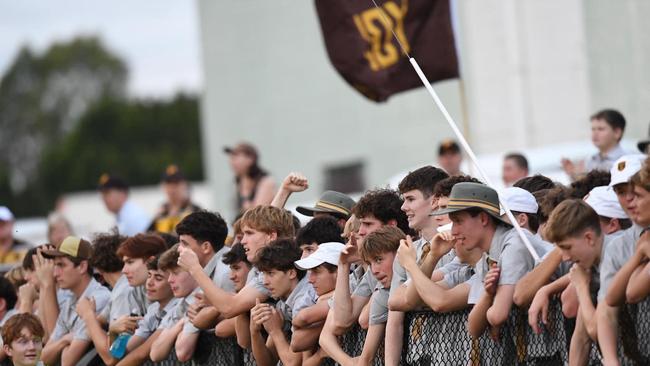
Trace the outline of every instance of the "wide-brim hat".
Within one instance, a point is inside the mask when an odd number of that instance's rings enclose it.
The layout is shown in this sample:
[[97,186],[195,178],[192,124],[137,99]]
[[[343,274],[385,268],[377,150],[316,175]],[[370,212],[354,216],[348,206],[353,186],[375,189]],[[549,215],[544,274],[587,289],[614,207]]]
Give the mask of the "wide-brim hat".
[[501,214],[498,195],[497,191],[486,185],[478,183],[468,182],[456,183],[452,188],[446,208],[437,210],[431,213],[430,216],[437,216],[465,210],[473,208],[478,208],[484,211],[488,214],[505,223],[511,225]]
[[354,200],[348,196],[342,193],[334,191],[325,191],[313,207],[297,206],[296,211],[306,216],[314,216],[314,212],[335,214],[347,218],[351,215],[352,209],[355,204]]

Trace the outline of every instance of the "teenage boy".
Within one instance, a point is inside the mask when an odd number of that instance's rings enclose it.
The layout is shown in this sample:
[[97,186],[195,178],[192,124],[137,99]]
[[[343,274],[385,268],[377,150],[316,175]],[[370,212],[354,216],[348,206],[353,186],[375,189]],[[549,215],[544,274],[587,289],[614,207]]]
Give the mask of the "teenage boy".
[[295,351],[305,351],[313,349],[317,342],[329,310],[328,300],[332,297],[336,285],[337,267],[341,251],[345,248],[344,244],[337,242],[329,242],[320,244],[317,251],[307,257],[295,262],[296,268],[307,271],[307,278],[309,283],[313,289],[316,299],[315,304],[307,307],[301,311],[298,315],[293,317],[292,324],[294,328],[294,336],[291,341],[291,348]]
[[[241,291],[245,285],[250,271],[252,267],[251,263],[247,260],[245,251],[241,244],[234,244],[229,251],[224,256],[222,262],[230,267],[230,279],[234,286],[234,291],[237,293]],[[236,323],[237,317],[220,321],[215,328],[215,334],[217,337],[226,338],[231,337],[236,335]],[[248,330],[249,326],[247,322],[243,326],[245,330],[243,331],[244,335],[248,335],[249,331]],[[246,344],[248,341],[241,340]]]
[[504,158],[502,170],[502,176],[503,182],[506,187],[510,187],[519,180],[524,178],[528,176],[529,172],[529,168],[528,161],[524,155],[520,153],[508,153]]
[[224,318],[231,318],[247,312],[255,305],[256,299],[266,300],[270,294],[264,286],[261,275],[255,265],[257,261],[257,252],[276,239],[293,237],[294,229],[292,215],[287,211],[273,206],[258,206],[247,210],[240,220],[243,232],[242,244],[249,262],[254,265],[249,273],[247,285],[239,292],[234,294],[216,286],[212,280],[203,270],[196,254],[193,250],[180,246],[180,252],[178,264],[182,268],[190,272],[191,276],[195,278],[206,298]]
[[[275,306],[257,301],[256,305],[251,309],[250,326],[252,350],[257,364],[261,366],[275,365],[279,359],[284,365],[300,365],[302,360],[302,353],[292,351],[287,339],[291,332],[291,321],[304,307],[305,302],[304,298],[309,296],[307,289],[309,285],[304,271],[295,267],[294,262],[300,258],[300,250],[294,241],[290,239],[280,239],[261,249],[258,255],[257,266],[262,273],[264,285],[269,291],[271,296],[278,301]],[[262,328],[268,333],[269,337],[265,340],[261,332]]]
[[[434,217],[430,216],[432,209],[437,207],[433,191],[437,183],[450,176],[441,169],[430,166],[426,166],[409,173],[399,184],[398,189],[404,201],[401,207],[408,219],[409,228],[418,234],[419,239],[414,242],[418,261],[423,257],[423,253],[428,253],[430,246],[430,241],[436,233],[437,223]],[[399,364],[402,342],[404,311],[414,310],[407,306],[406,299],[406,293],[408,285],[402,286],[408,278],[408,273],[396,258],[394,262],[389,304],[391,310],[386,328],[386,360],[391,365]],[[444,266],[453,260],[454,253],[450,252],[438,261],[437,268]]]
[[16,366],[35,366],[41,364],[41,354],[43,346],[43,340],[45,333],[42,325],[37,317],[28,313],[14,315],[2,327],[3,350],[11,359],[12,364]]
[[[601,346],[606,339],[599,339],[597,335],[597,327],[596,306],[591,299],[598,293],[599,281],[599,272],[605,247],[604,236],[601,230],[597,213],[587,204],[581,200],[568,200],[563,202],[555,209],[551,215],[546,229],[548,238],[559,247],[565,260],[570,260],[574,262],[569,277],[578,297],[579,307],[576,323],[569,350],[569,363],[573,365],[586,364],[588,359],[592,341],[598,341]],[[616,347],[616,342],[611,346]]]
[[[234,293],[234,286],[229,277],[230,270],[227,265],[223,263],[223,256],[231,249],[224,244],[228,231],[226,222],[217,214],[206,211],[199,211],[186,216],[176,227],[176,231],[179,236],[181,246],[194,252],[205,274],[211,279],[215,286],[230,293]],[[188,307],[188,321],[184,326],[183,331],[178,337],[176,344],[177,357],[182,361],[189,359],[194,352],[200,335],[200,329],[212,329],[217,323],[220,314],[215,307],[205,301],[203,293],[197,292],[197,300]]]
[[[99,355],[106,364],[113,364],[117,361],[109,352],[111,342],[122,333],[134,333],[138,322],[146,312],[149,303],[146,297],[145,283],[148,276],[147,262],[166,250],[165,241],[157,235],[147,234],[139,234],[121,241],[119,236],[99,236],[95,241],[94,253],[90,263],[96,264],[103,277],[113,289],[111,293],[111,300],[98,317],[94,317],[94,309],[91,299],[81,299],[77,305],[77,312],[86,324],[87,330]],[[108,324],[109,334],[105,332],[102,325]]]
[[[650,286],[648,286],[648,277],[650,266],[646,262],[650,256],[650,232],[646,229],[637,242],[637,250],[626,266],[632,266],[636,265],[636,268],[631,276],[627,288],[626,295],[628,303],[638,303],[647,297],[650,293]],[[650,227],[650,160],[647,159],[641,171],[631,178],[631,184],[633,187],[634,196],[632,210],[636,223],[645,228]]]
[[[454,185],[446,208],[435,211],[432,215],[448,214],[453,223],[452,235],[462,242],[468,250],[478,247],[499,265],[491,271],[492,286],[484,289],[483,282],[488,270],[483,262],[476,267],[476,276],[471,286],[468,302],[475,305],[469,316],[469,329],[471,336],[478,339],[488,325],[498,329],[507,319],[511,308],[515,284],[523,275],[534,267],[534,260],[516,231],[505,221],[501,218],[498,195],[492,188],[479,183],[459,183]],[[529,232],[524,231],[530,241],[534,244],[535,239]]]
[[318,217],[313,219],[298,231],[296,235],[296,241],[302,252],[301,258],[306,258],[316,251],[321,243],[332,242],[343,242],[342,234],[342,230],[335,218],[324,216],[326,217]]
[[152,345],[150,353],[150,359],[154,362],[159,362],[168,358],[171,352],[177,338],[187,320],[185,316],[189,306],[195,299],[193,293],[197,287],[196,282],[190,273],[178,266],[179,248],[180,244],[176,245],[164,252],[161,256],[158,264],[160,269],[164,271],[167,276],[169,285],[175,298],[177,298],[178,302],[172,311],[167,312],[160,322],[159,327],[163,329]]
[[599,217],[599,222],[601,227],[601,231],[611,239],[619,235],[622,235],[624,230],[628,229],[632,224],[628,216],[621,206],[615,192],[607,186],[600,186],[592,189],[587,196],[584,197],[585,202],[591,206],[595,210]]
[[375,278],[377,283],[373,290],[369,313],[369,326],[362,353],[357,357],[353,358],[342,350],[335,337],[325,333],[321,334],[320,344],[324,351],[340,365],[353,365],[357,364],[366,365],[371,364],[384,337],[386,324],[388,317],[388,299],[393,273],[393,264],[400,241],[405,238],[404,233],[396,227],[390,226],[385,226],[376,230],[365,238],[360,254],[363,260],[371,266],[369,271]]
[[110,300],[110,292],[92,277],[93,270],[89,263],[92,253],[92,246],[88,241],[75,237],[70,236],[65,239],[57,249],[43,251],[43,255],[49,258],[54,258],[54,276],[60,288],[70,290],[73,294],[62,303],[54,330],[43,350],[42,360],[47,364],[53,364],[59,362],[63,365],[76,365],[91,344],[91,340],[86,331],[86,325],[76,312],[77,301],[82,298],[91,297],[95,300],[95,312],[101,312]]
[[625,154],[620,144],[625,129],[626,123],[624,116],[618,111],[611,109],[606,109],[598,112],[590,117],[591,124],[592,142],[599,151],[585,161],[575,163],[568,159],[562,159],[562,165],[565,172],[573,180],[578,179],[580,175],[593,170],[602,170],[606,171],[611,169],[613,162]]

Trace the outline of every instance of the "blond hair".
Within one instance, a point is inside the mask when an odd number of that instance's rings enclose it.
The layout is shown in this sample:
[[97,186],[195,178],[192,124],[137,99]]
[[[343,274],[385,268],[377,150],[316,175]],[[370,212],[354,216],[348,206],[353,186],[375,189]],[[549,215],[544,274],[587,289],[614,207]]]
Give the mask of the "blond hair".
[[293,216],[289,211],[272,206],[257,206],[246,211],[240,220],[241,227],[247,226],[255,230],[269,234],[276,233],[278,238],[293,238],[294,234]]
[[586,203],[582,200],[576,199],[570,199],[562,202],[553,210],[550,216],[545,229],[545,236],[547,240],[554,243],[558,243],[569,238],[579,236],[588,229],[593,230],[597,235],[601,235],[601,231],[598,214]]

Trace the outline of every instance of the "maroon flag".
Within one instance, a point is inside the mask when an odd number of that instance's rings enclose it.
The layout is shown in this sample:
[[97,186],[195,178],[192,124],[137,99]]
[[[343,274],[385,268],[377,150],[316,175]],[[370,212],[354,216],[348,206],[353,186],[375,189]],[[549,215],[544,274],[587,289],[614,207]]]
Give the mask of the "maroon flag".
[[376,0],[379,8],[375,7],[371,0],[314,0],[317,10],[326,47],[332,64],[346,81],[369,99],[379,102],[386,100],[393,94],[423,85],[393,36],[393,31],[410,56],[415,58],[430,81],[435,81],[458,77],[458,66],[450,15],[449,0]]

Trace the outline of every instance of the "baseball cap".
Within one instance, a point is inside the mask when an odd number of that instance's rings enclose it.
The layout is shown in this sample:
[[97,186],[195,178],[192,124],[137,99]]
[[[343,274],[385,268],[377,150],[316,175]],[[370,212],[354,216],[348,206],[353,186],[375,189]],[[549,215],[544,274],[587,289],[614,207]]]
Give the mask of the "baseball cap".
[[225,146],[223,149],[224,153],[229,154],[237,154],[242,153],[251,157],[256,160],[258,157],[257,149],[251,144],[246,142],[241,142],[234,146],[235,147]]
[[304,270],[312,269],[324,263],[328,263],[337,266],[339,261],[340,254],[345,247],[344,244],[336,242],[327,242],[319,245],[317,250],[307,257],[303,259],[294,262],[297,268]]
[[606,186],[594,187],[584,198],[584,201],[595,210],[599,216],[621,219],[627,219],[628,217],[624,210],[621,207],[615,192]]
[[128,190],[128,184],[124,180],[117,176],[105,173],[100,176],[98,183],[98,189],[101,191],[111,189],[116,189],[125,191]]
[[500,195],[501,200],[505,202],[509,209],[512,211],[524,213],[537,214],[539,206],[534,196],[529,192],[521,188],[517,187],[510,187],[503,190]]
[[348,196],[342,193],[334,191],[325,191],[313,207],[300,206],[296,207],[296,211],[306,216],[314,216],[315,212],[338,214],[347,218],[351,215],[352,209],[355,204],[354,200]]
[[162,181],[167,183],[180,182],[187,180],[186,179],[184,175],[178,166],[174,164],[169,164],[166,168],[162,175],[161,179]]
[[648,157],[643,154],[629,154],[621,157],[615,161],[610,171],[611,175],[611,179],[608,187],[612,187],[619,184],[628,182],[630,178],[640,170],[643,162]]
[[7,221],[12,221],[14,220],[14,216],[7,206],[0,206],[0,221],[9,222]]
[[64,239],[58,249],[52,250],[45,250],[42,252],[44,256],[49,257],[57,257],[68,256],[72,257],[87,260],[91,258],[92,252],[92,248],[91,244],[87,241],[83,239],[73,236],[69,236]]
[[439,146],[438,155],[440,156],[449,153],[460,153],[460,148],[458,144],[453,140],[449,139],[446,139],[441,142]]

